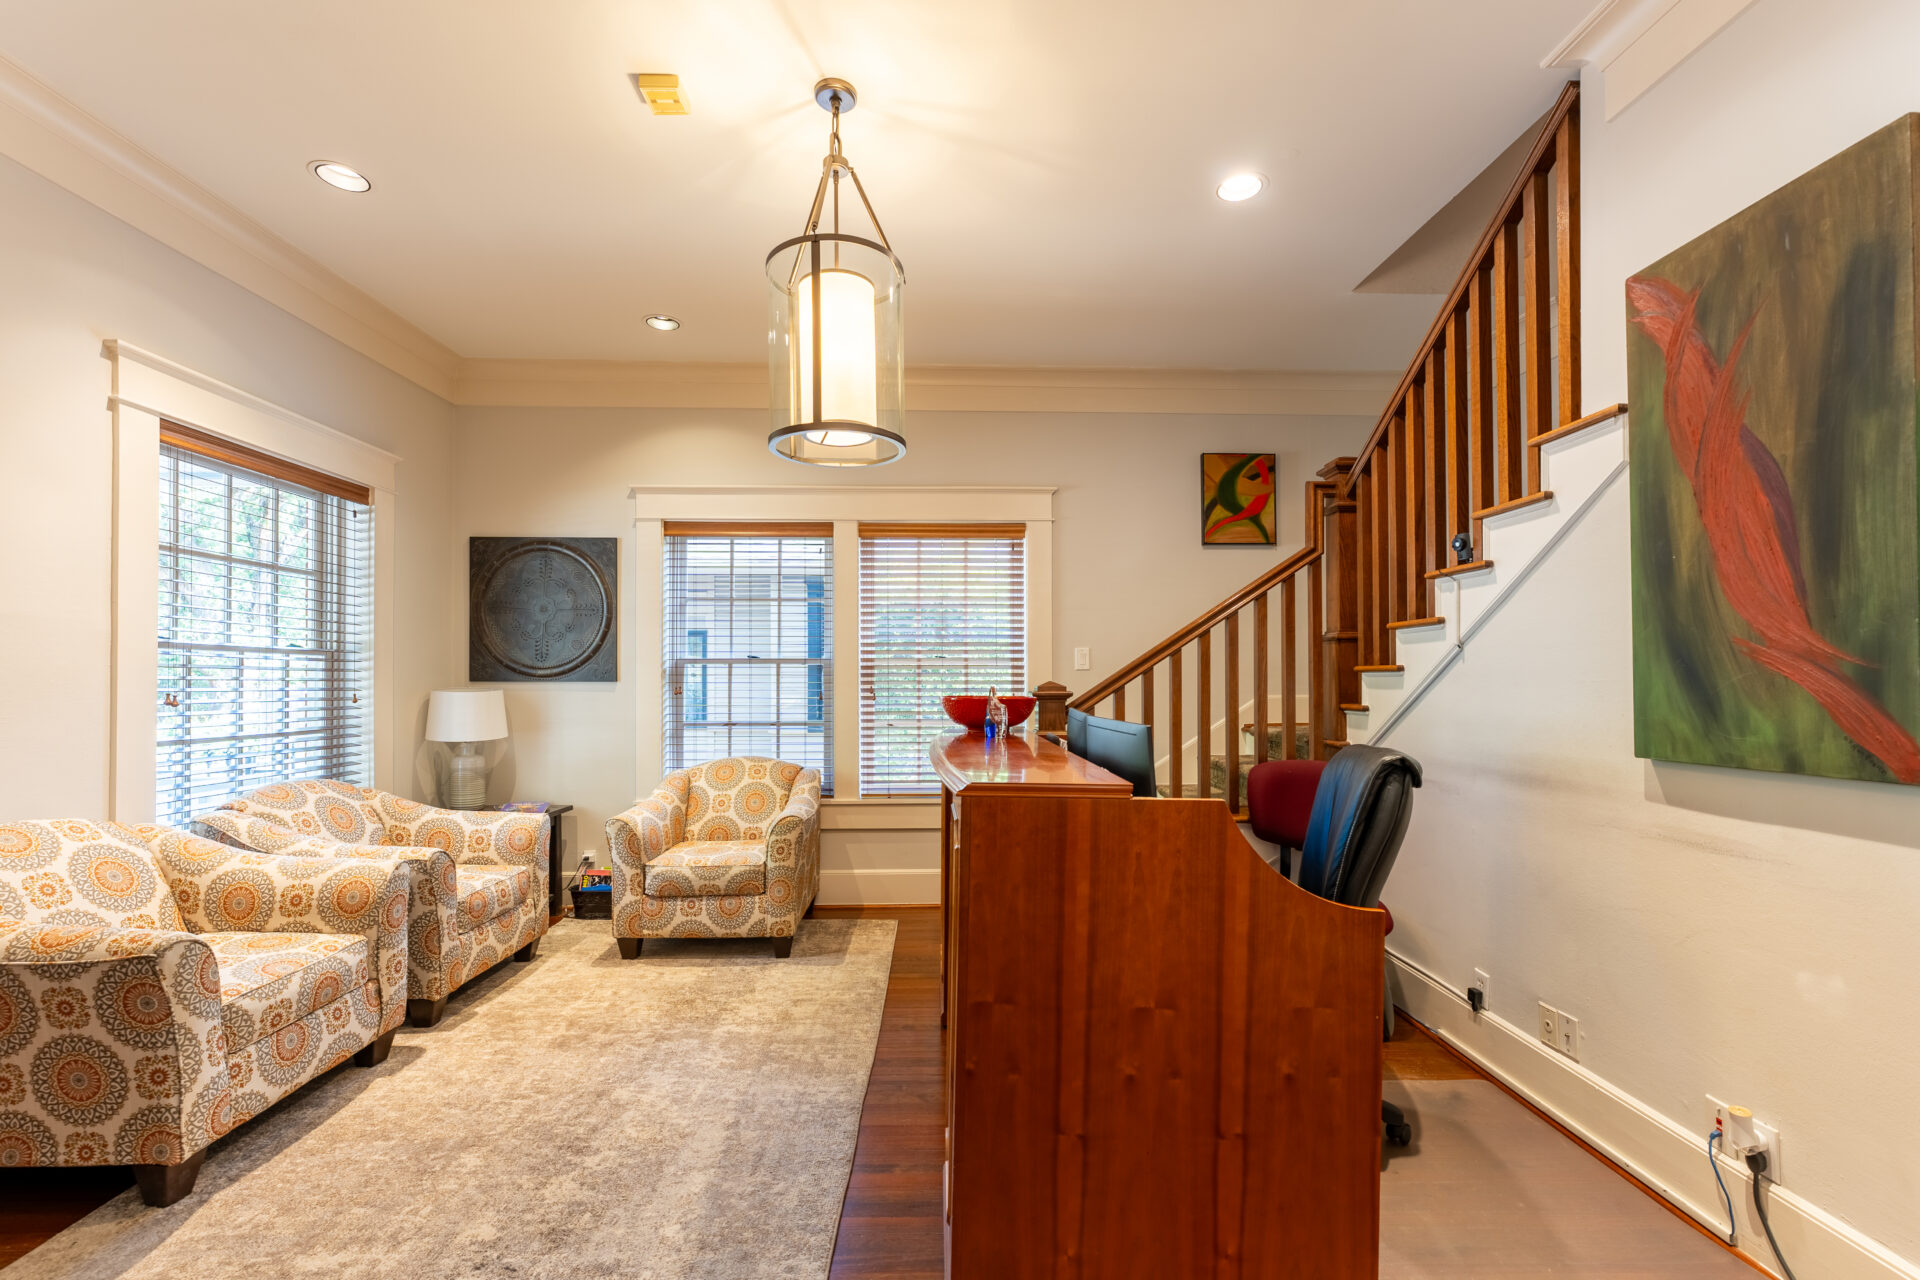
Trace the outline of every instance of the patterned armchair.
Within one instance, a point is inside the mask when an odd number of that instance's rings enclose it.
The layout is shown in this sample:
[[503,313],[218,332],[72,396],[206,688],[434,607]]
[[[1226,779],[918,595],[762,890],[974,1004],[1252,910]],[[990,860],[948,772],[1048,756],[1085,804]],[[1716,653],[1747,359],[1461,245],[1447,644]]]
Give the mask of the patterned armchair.
[[372,858],[349,862],[247,853],[177,831],[69,819],[0,824],[0,1167],[131,1164],[147,1204],[168,1205],[190,1193],[209,1143],[348,1058],[368,1068],[385,1060],[405,1010],[408,872],[400,858]]
[[668,774],[651,797],[606,823],[612,865],[613,931],[623,958],[637,958],[646,937],[770,937],[776,958],[789,957],[797,924],[810,908],[818,889],[820,773],[766,757],[739,757],[714,761]]
[[409,920],[408,1013],[414,1026],[432,1026],[440,1020],[451,992],[510,956],[521,962],[532,960],[549,925],[548,886],[549,817],[535,814],[466,812],[439,809],[379,791],[326,780],[307,780],[261,787],[193,820],[196,831],[227,843],[264,852],[347,859],[399,857],[408,863],[412,874]]

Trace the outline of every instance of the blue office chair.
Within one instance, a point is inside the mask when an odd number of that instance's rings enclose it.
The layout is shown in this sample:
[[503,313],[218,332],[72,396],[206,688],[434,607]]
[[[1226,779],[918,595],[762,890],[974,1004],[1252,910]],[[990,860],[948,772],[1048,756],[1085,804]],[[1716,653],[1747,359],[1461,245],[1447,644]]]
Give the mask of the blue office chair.
[[[1422,784],[1420,764],[1401,752],[1359,744],[1341,749],[1329,760],[1319,779],[1301,853],[1299,885],[1319,896],[1346,906],[1376,907],[1411,818],[1411,791]],[[1386,1139],[1399,1146],[1411,1141],[1411,1129],[1399,1107],[1382,1102]],[[1386,999],[1384,1028],[1390,1036],[1393,1014],[1390,995]]]

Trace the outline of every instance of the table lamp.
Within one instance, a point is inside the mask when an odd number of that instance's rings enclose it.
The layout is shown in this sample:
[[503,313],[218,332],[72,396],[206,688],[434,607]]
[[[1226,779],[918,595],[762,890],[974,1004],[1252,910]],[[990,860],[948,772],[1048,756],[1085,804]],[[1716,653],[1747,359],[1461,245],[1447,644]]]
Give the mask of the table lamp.
[[435,690],[430,695],[426,739],[453,745],[442,797],[445,807],[462,810],[478,810],[485,802],[488,768],[482,742],[507,738],[508,733],[503,691],[496,689],[475,690]]

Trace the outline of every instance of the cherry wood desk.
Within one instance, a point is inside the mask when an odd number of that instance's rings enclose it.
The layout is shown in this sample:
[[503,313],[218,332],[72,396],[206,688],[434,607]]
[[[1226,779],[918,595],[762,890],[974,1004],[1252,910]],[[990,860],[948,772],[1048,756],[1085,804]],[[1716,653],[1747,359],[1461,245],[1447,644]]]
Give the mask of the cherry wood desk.
[[981,735],[952,733],[930,744],[942,788],[943,1011],[947,1029],[947,1274],[955,1280],[1346,1280],[1377,1275],[1384,915],[1330,904],[1287,883],[1250,848],[1220,800],[1134,799],[1126,782],[1048,740],[1011,736],[989,748]]

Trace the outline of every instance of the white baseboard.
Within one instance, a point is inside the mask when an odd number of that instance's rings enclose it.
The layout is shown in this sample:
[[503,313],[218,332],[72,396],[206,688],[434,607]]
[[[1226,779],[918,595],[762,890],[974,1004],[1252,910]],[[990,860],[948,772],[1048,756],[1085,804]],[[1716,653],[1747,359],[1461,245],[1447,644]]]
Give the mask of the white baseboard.
[[816,901],[822,905],[923,905],[938,904],[940,895],[940,871],[936,868],[926,869],[823,869],[820,874],[820,887]]
[[[1397,1004],[1509,1088],[1633,1174],[1675,1206],[1724,1237],[1727,1211],[1704,1154],[1705,1135],[1662,1115],[1578,1063],[1544,1046],[1530,1032],[1489,1013],[1474,1016],[1463,995],[1413,963],[1389,952]],[[1781,1185],[1767,1189],[1769,1211],[1780,1247],[1799,1275],[1827,1280],[1920,1280],[1920,1268]],[[1736,1209],[1736,1245],[1765,1268],[1778,1271],[1752,1204],[1749,1172],[1741,1162],[1723,1158],[1720,1169]],[[1783,1171],[1791,1176],[1791,1150],[1783,1150]]]

